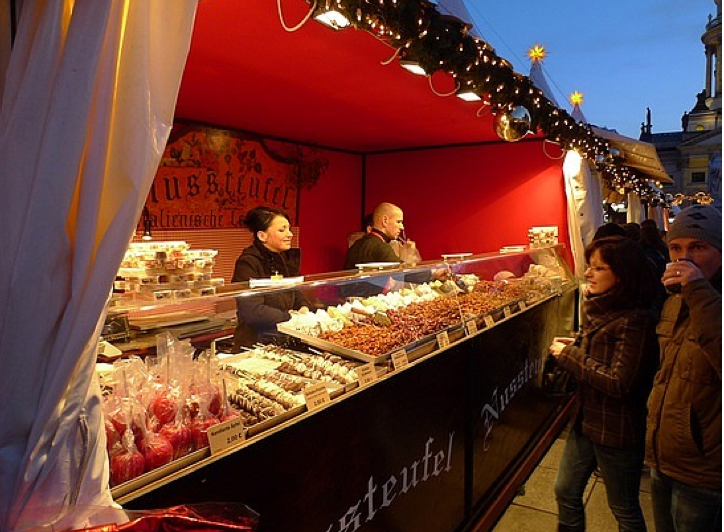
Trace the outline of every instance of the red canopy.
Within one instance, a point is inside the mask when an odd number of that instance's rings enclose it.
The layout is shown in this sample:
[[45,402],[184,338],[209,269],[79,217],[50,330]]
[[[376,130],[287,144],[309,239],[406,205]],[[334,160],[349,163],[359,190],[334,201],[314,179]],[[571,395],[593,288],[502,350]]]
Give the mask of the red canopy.
[[[453,95],[445,97],[435,93],[450,93],[456,85],[450,75],[439,72],[429,79],[404,70],[396,59],[384,65],[395,53],[394,49],[367,32],[351,28],[335,31],[311,19],[294,33],[284,30],[275,1],[214,0],[200,3],[176,112],[177,117],[296,141],[358,152],[367,152],[404,148],[499,141],[492,127],[492,115],[487,107],[477,116],[481,103],[463,101]],[[296,26],[308,12],[309,4],[301,0],[280,0],[286,26]]]

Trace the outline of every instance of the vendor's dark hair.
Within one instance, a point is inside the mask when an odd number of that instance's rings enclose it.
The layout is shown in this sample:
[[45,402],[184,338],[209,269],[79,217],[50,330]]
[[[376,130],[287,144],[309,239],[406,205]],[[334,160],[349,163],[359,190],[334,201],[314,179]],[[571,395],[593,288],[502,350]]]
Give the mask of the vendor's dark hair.
[[269,227],[274,219],[278,216],[284,217],[285,219],[289,220],[289,216],[282,210],[270,207],[265,207],[261,206],[252,209],[248,211],[243,221],[244,225],[251,231],[256,239],[258,231],[266,231]]
[[611,290],[617,297],[621,305],[626,308],[645,308],[654,303],[657,297],[660,284],[658,275],[652,262],[648,259],[639,243],[628,237],[618,236],[602,237],[591,242],[585,252],[586,263],[590,263],[591,257],[597,250],[602,261],[610,267],[618,282]]
[[374,225],[374,220],[373,213],[370,213],[365,215],[362,222],[362,226],[361,230],[364,231],[362,232],[367,231],[368,227],[373,227]]

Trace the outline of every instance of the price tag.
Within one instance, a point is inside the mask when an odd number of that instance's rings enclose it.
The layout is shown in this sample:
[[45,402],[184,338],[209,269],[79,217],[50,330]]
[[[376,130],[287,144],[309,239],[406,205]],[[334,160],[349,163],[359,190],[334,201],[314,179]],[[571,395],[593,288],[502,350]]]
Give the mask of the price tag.
[[233,418],[225,422],[213,426],[209,428],[207,433],[210,447],[211,454],[215,455],[229,448],[239,444],[245,440],[245,432],[242,419],[240,418]]
[[470,336],[474,335],[477,331],[477,324],[474,318],[465,323],[466,328],[467,332],[467,335]]
[[523,311],[527,309],[527,305],[525,301],[520,301],[519,304],[520,310]]
[[487,327],[492,327],[494,324],[495,323],[493,317],[489,315],[488,315],[486,316],[485,316],[484,320]]
[[373,382],[377,379],[377,376],[375,368],[374,363],[371,362],[358,367],[355,371],[356,371],[358,377],[359,387],[364,386]]
[[446,347],[449,346],[450,342],[449,338],[448,333],[447,331],[442,331],[436,335],[438,346],[441,349]]
[[307,408],[307,409],[311,411],[319,408],[326,404],[330,403],[330,397],[325,383],[319,383],[306,387],[303,391]]
[[405,350],[399,350],[391,354],[393,365],[395,370],[399,370],[405,367],[409,364],[409,361]]
[[506,318],[510,317],[512,313],[510,307],[508,306],[506,306],[503,311],[504,315]]

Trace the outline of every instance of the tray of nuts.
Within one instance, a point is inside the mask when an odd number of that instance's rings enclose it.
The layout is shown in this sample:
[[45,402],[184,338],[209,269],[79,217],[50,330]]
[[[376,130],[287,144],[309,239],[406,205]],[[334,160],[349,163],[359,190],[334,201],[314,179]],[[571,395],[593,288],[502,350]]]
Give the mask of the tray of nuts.
[[[282,324],[277,324],[277,329],[283,333],[297,338],[309,345],[325,351],[364,362],[380,363],[386,359],[386,355],[374,355],[327,340],[323,338],[306,334],[304,332],[288,327],[286,327]],[[352,332],[348,330],[346,336],[351,336]],[[351,341],[348,345],[355,345]],[[364,342],[360,342],[360,345],[364,346]]]

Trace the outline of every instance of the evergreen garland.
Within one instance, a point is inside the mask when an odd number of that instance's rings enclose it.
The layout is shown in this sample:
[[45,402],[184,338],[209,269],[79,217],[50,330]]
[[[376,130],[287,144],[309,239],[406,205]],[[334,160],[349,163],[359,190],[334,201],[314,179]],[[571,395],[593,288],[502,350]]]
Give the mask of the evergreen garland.
[[435,4],[425,0],[306,0],[310,5],[325,9],[334,9],[347,17],[354,28],[372,33],[398,50],[399,60],[416,60],[429,76],[442,69],[455,79],[459,86],[473,91],[489,104],[493,113],[507,112],[518,106],[526,107],[531,117],[531,131],[542,133],[546,139],[558,143],[563,150],[575,149],[580,155],[593,163],[607,186],[622,193],[636,192],[644,203],[669,206],[670,200],[651,186],[647,178],[632,168],[627,166],[606,140],[595,135],[588,124],[578,122],[566,111],[557,107],[534,85],[529,77],[515,72],[508,61],[498,56],[490,45],[468,33],[471,26],[458,18],[440,13]]

